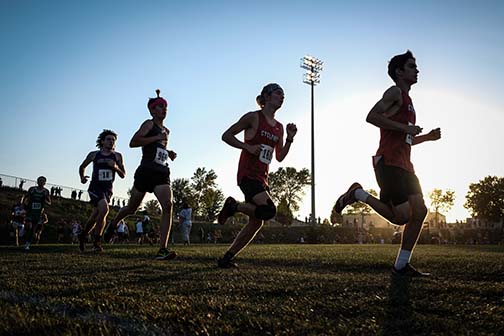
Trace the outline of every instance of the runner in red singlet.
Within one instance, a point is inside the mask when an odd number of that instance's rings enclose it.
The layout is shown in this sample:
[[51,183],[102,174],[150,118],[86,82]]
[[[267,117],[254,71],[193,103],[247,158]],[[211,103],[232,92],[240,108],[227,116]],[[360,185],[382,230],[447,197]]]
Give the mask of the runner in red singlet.
[[418,71],[415,59],[409,50],[404,54],[394,56],[389,63],[388,74],[394,81],[395,85],[386,90],[381,100],[376,103],[369,113],[366,121],[380,128],[380,143],[376,154],[373,158],[373,164],[377,181],[380,188],[380,200],[365,192],[359,183],[352,184],[346,193],[340,196],[335,205],[335,209],[339,214],[348,205],[358,201],[366,203],[387,220],[397,225],[405,225],[400,249],[392,271],[396,275],[411,276],[415,277],[431,275],[418,271],[409,264],[410,258],[419,236],[427,212],[418,178],[416,177],[413,165],[410,160],[411,146],[427,141],[440,140],[441,134],[439,127],[421,136],[422,128],[416,125],[416,114],[409,93],[411,86],[417,82]]
[[[240,203],[231,197],[227,198],[221,211],[218,216],[218,222],[223,225],[228,218],[238,211],[249,216],[249,222],[240,232],[224,256],[218,260],[218,267],[225,268],[238,267],[232,259],[248,245],[263,225],[263,221],[271,219],[276,215],[276,207],[269,194],[268,179],[269,165],[275,152],[275,159],[280,162],[286,157],[297,131],[296,124],[288,124],[286,128],[287,135],[285,145],[283,140],[284,132],[283,125],[275,119],[275,113],[282,105],[284,98],[284,92],[278,84],[268,84],[263,88],[261,94],[255,99],[262,110],[245,113],[240,120],[227,129],[222,136],[222,140],[231,146],[242,150],[238,167],[237,182],[245,197],[245,202]],[[236,135],[244,130],[244,142],[237,139]]]

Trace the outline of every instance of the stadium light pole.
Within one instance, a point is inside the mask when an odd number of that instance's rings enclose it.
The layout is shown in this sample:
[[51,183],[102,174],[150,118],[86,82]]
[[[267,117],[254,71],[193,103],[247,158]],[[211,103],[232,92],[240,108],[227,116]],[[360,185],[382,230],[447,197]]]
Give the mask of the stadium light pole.
[[303,82],[311,86],[311,216],[310,220],[312,225],[316,225],[315,197],[315,163],[314,128],[314,87],[320,83],[320,73],[323,69],[323,63],[321,60],[309,55],[305,55],[301,60],[301,64],[300,67],[307,70],[304,76]]

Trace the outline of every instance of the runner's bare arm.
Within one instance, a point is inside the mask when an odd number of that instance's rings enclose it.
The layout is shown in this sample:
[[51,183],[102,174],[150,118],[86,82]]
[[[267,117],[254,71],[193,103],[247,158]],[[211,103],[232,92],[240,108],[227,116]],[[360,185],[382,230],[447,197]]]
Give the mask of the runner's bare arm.
[[236,148],[246,150],[250,153],[256,155],[260,155],[260,145],[251,146],[241,141],[236,138],[236,134],[249,129],[253,127],[255,121],[257,124],[257,117],[255,112],[249,112],[242,116],[239,121],[230,126],[222,135],[222,140],[229,145]]
[[139,130],[134,134],[130,142],[129,146],[132,148],[145,146],[146,145],[158,141],[167,140],[168,134],[166,133],[162,133],[156,136],[146,137],[147,133],[152,129],[154,122],[151,120],[147,120],[142,123]]
[[275,150],[276,156],[276,158],[278,162],[282,162],[284,160],[288,153],[290,149],[290,147],[297,132],[297,128],[295,124],[291,123],[290,123],[286,125],[287,134],[286,141],[284,146],[283,139],[283,127],[282,130],[282,135],[277,145]]
[[422,143],[426,141],[435,141],[440,139],[441,137],[441,128],[437,128],[432,130],[429,133],[422,135],[415,136],[413,139],[412,145],[416,145]]
[[116,162],[114,169],[121,178],[124,178],[126,174],[123,162],[123,159],[121,154],[116,152]]
[[85,184],[90,176],[84,176],[86,167],[94,160],[97,151],[92,151],[94,152],[90,152],[79,167],[79,174],[81,181],[82,184]]
[[414,135],[418,134],[422,131],[420,127],[413,125],[410,126],[391,120],[390,117],[394,116],[399,110],[402,103],[402,97],[400,89],[396,86],[393,86],[386,90],[382,97],[373,107],[367,116],[366,121],[382,129],[398,131]]

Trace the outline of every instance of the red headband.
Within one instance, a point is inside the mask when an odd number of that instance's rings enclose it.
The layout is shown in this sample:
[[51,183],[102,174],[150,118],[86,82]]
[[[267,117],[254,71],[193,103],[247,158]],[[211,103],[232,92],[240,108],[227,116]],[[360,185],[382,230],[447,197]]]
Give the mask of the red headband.
[[162,97],[158,97],[156,98],[151,100],[148,104],[148,108],[149,110],[153,109],[156,105],[163,103],[167,106],[168,106],[168,102],[163,98]]

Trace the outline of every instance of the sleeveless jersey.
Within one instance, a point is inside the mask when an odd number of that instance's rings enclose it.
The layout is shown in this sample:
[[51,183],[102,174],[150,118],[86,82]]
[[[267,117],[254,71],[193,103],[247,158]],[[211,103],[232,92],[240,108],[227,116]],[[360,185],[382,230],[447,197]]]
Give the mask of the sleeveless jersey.
[[25,220],[26,212],[23,205],[18,203],[19,204],[14,205],[13,209],[12,210],[13,216],[12,221],[19,224],[24,224]]
[[[380,129],[380,143],[375,157],[382,157],[385,165],[394,166],[399,167],[408,171],[414,173],[414,167],[410,160],[411,148],[414,136],[404,133],[404,132]],[[410,125],[415,125],[416,119],[415,111],[411,99],[408,94],[401,90],[402,96],[402,104],[399,109],[399,111],[393,116],[390,119],[403,124]]]
[[245,177],[262,182],[266,187],[268,184],[268,179],[269,165],[272,159],[274,150],[282,135],[282,124],[277,121],[274,126],[269,125],[261,110],[257,112],[259,121],[257,131],[253,138],[249,140],[245,139],[245,143],[251,145],[261,145],[261,152],[259,156],[252,155],[246,150],[242,150],[239,163],[237,179],[239,185],[244,176]]
[[[155,170],[164,172],[169,171],[168,166],[168,157],[167,144],[163,145],[160,141],[156,141],[148,144],[142,147],[142,156],[141,165]],[[161,128],[153,122],[153,128],[145,135],[148,137],[156,136],[162,133],[163,129],[169,135],[169,130],[165,127]]]
[[112,190],[112,185],[115,179],[115,171],[110,165],[109,167],[109,162],[117,163],[117,157],[115,152],[110,153],[109,155],[105,155],[100,151],[98,151],[95,156],[93,163],[93,168],[92,179],[89,188],[91,190],[99,189]]
[[45,188],[39,189],[38,187],[34,186],[30,188],[29,188],[28,192],[29,198],[29,203],[27,207],[27,212],[30,214],[36,214],[40,215],[45,205],[46,199],[49,194],[49,191]]

